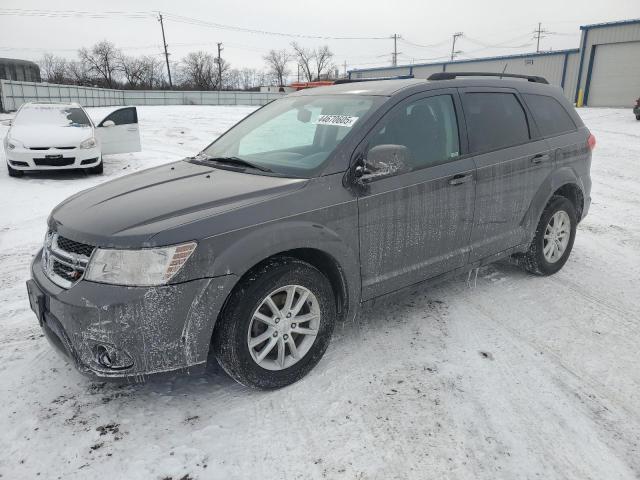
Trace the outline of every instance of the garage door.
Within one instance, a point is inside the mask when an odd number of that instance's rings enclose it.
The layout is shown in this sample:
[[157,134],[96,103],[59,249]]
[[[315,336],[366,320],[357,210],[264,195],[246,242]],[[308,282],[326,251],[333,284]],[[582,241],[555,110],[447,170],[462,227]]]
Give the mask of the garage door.
[[630,107],[640,95],[640,41],[598,45],[596,48],[587,102],[589,106],[616,106]]

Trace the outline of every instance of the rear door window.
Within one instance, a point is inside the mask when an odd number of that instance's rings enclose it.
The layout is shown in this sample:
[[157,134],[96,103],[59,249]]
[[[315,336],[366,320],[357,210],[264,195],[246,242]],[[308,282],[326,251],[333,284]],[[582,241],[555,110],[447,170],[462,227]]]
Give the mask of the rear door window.
[[467,123],[470,147],[473,152],[484,152],[494,150],[524,143],[530,140],[530,131],[525,111],[515,94],[500,92],[468,92],[463,95],[463,105]]
[[527,94],[523,94],[524,99],[533,115],[537,125],[543,136],[555,136],[567,132],[575,130],[577,128],[574,122],[564,108],[555,98],[545,95]]

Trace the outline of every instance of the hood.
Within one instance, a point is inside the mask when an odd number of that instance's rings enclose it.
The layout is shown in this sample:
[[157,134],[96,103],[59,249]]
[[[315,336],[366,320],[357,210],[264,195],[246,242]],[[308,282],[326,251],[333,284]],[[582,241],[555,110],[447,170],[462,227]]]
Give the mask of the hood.
[[35,147],[66,147],[77,146],[83,141],[89,138],[93,135],[93,128],[90,126],[53,126],[41,124],[34,124],[30,125],[13,125],[8,133],[10,138],[19,142],[28,148]]
[[[64,201],[53,210],[49,220],[50,226],[64,236],[78,241],[106,247],[137,248],[141,246],[152,246],[151,237],[162,231],[217,215],[294,191],[306,184],[307,180],[258,175],[220,169],[185,161],[180,161],[125,176],[79,193]],[[190,236],[183,241],[198,240],[215,232],[190,232]]]

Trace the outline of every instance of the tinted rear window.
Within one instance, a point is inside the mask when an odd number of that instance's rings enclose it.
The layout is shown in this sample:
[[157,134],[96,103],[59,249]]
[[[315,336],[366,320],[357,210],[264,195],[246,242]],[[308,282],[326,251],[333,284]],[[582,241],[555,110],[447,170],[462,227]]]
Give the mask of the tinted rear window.
[[575,130],[576,126],[568,113],[560,103],[552,97],[543,95],[529,94],[524,94],[523,96],[533,115],[537,125],[543,136],[551,136]]
[[471,150],[475,152],[489,151],[523,143],[530,139],[529,128],[525,112],[517,97],[510,93],[486,92],[479,92],[475,93],[466,93],[463,97],[465,114],[469,131],[469,138]]

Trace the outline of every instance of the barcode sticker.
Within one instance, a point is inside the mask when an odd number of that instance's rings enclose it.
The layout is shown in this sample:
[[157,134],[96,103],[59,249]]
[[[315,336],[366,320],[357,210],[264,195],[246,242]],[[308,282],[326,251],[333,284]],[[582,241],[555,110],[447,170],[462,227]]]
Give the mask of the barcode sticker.
[[355,122],[360,118],[358,117],[349,116],[343,115],[319,115],[317,119],[314,123],[318,125],[327,125],[348,127],[352,127]]

